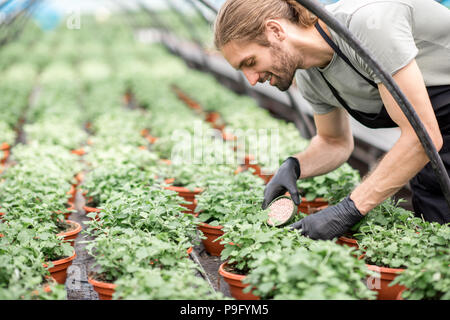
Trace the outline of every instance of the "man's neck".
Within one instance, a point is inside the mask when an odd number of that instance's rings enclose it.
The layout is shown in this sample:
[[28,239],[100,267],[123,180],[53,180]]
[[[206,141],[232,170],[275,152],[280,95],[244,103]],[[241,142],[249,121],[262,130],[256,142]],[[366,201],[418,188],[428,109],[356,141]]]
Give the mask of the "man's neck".
[[[303,69],[307,69],[313,67],[318,67],[322,68],[327,66],[333,58],[334,51],[322,37],[315,27],[314,25],[306,29],[299,27],[295,41],[294,47],[301,56],[299,60],[304,65],[299,65],[298,68]],[[319,20],[319,24],[327,34],[331,37],[329,30],[323,22]]]

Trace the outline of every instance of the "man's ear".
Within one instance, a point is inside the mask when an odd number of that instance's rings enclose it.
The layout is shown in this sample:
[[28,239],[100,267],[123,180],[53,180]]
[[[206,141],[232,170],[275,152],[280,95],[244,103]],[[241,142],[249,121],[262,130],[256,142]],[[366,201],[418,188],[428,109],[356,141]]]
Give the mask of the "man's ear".
[[281,23],[277,20],[272,19],[268,19],[265,24],[267,37],[269,41],[271,40],[275,40],[282,41],[286,39],[286,32],[284,28]]

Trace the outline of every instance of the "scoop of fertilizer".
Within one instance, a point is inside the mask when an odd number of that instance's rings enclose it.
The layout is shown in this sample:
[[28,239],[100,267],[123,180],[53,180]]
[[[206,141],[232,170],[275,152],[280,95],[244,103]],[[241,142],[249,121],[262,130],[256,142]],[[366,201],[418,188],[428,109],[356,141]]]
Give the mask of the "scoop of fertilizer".
[[275,199],[269,204],[268,209],[269,210],[267,223],[272,226],[282,226],[288,224],[295,216],[297,212],[297,207],[291,198],[287,196],[283,195]]

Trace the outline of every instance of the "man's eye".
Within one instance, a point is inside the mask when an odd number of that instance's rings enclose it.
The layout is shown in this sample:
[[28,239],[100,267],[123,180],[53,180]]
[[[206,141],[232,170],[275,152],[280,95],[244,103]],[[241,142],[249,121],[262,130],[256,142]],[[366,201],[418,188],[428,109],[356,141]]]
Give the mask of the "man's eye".
[[250,60],[247,62],[247,66],[250,67],[254,65],[255,63],[255,61],[254,60]]

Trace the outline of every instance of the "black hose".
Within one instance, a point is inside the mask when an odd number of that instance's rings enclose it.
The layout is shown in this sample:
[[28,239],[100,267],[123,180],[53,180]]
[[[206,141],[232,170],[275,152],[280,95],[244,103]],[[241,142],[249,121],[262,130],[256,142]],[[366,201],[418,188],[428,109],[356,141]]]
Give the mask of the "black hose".
[[323,21],[326,25],[332,29],[349,44],[352,48],[375,73],[379,77],[386,88],[391,94],[405,115],[415,131],[430,161],[448,205],[450,209],[450,179],[442,161],[431,139],[419,117],[406,97],[395,82],[391,75],[387,73],[373,57],[368,50],[363,47],[358,39],[352,35],[350,31],[336,19],[324,8],[324,5],[315,0],[295,0],[301,5],[310,11]]

